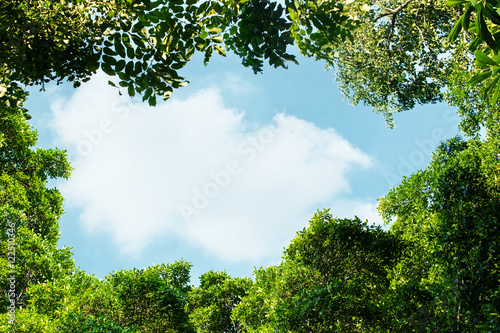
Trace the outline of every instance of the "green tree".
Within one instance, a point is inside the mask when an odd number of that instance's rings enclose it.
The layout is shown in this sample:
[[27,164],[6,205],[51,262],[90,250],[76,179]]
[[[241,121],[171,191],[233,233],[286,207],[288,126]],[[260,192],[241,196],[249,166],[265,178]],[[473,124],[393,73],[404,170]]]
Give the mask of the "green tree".
[[[449,104],[457,107],[462,119],[461,127],[467,134],[474,135],[484,126],[495,121],[494,114],[498,113],[496,101],[500,94],[498,70],[500,62],[497,53],[498,25],[500,17],[496,0],[473,1],[469,0],[391,0],[329,1],[319,2],[302,0],[288,3],[287,9],[292,23],[292,37],[303,55],[326,61],[326,67],[335,69],[336,79],[344,96],[354,105],[361,103],[372,107],[374,111],[383,115],[390,127],[394,126],[393,113],[414,109],[415,105],[445,101]],[[320,19],[325,12],[331,14],[328,20],[322,19],[323,24],[310,25]],[[486,85],[477,85],[486,79]]]
[[246,294],[253,282],[248,278],[232,278],[225,272],[218,272],[210,271],[200,276],[200,286],[191,290],[188,295],[186,307],[189,313],[191,323],[195,326],[198,332],[215,332],[219,333],[228,332],[243,332],[241,325],[237,321],[232,319],[232,311]]
[[189,324],[188,313],[184,310],[187,294],[191,288],[188,284],[190,279],[189,274],[191,265],[182,260],[171,264],[154,265],[142,270],[137,269],[114,272],[106,277],[106,282],[110,285],[111,293],[115,299],[118,308],[117,317],[109,319],[123,327],[134,328],[141,332],[177,332],[181,333],[194,332],[194,328]]
[[315,214],[310,221],[308,228],[299,232],[285,251],[281,266],[255,270],[255,282],[249,293],[235,309],[235,316],[249,332],[331,332],[384,331],[385,310],[384,295],[389,285],[388,273],[395,264],[404,245],[398,238],[376,226],[370,225],[358,219],[336,219],[326,210]]
[[[27,123],[25,110],[20,106],[23,96],[18,99],[3,94],[0,98],[0,223],[1,229],[0,242],[0,283],[3,289],[0,312],[4,329],[9,326],[8,322],[21,307],[25,308],[29,306],[29,288],[37,284],[58,280],[74,267],[69,248],[65,247],[58,249],[57,244],[59,237],[58,220],[62,213],[62,197],[57,189],[47,188],[48,179],[68,178],[71,170],[67,161],[65,152],[55,149],[44,149],[34,148],[37,137],[36,133]],[[19,316],[15,317],[16,321],[29,320],[30,316]]]
[[293,43],[290,30],[291,23],[284,18],[284,8],[274,2],[255,0],[233,1],[208,1],[186,0],[164,1],[136,0],[92,1],[87,0],[59,1],[32,0],[28,1],[9,1],[1,3],[0,22],[3,28],[0,34],[0,73],[5,84],[16,81],[26,85],[43,84],[52,80],[62,81],[66,79],[73,82],[75,87],[86,81],[100,68],[110,76],[117,76],[118,80],[110,81],[111,85],[126,89],[130,96],[140,93],[151,105],[155,105],[157,96],[167,99],[174,89],[185,86],[188,82],[177,72],[184,67],[197,51],[203,52],[206,65],[214,51],[225,56],[225,45],[243,59],[243,65],[250,67],[256,72],[262,70],[263,60],[268,59],[271,66],[286,67],[286,61],[295,61],[295,57],[287,52],[287,47]]
[[489,79],[484,91],[485,98],[488,96],[492,104],[496,104],[500,95],[500,84],[497,83],[500,78],[498,72],[500,59],[497,54],[500,49],[498,45],[500,28],[500,20],[499,5],[498,1],[490,0],[473,1],[467,0],[448,0],[447,3],[450,7],[460,5],[463,9],[463,14],[457,19],[454,27],[449,35],[449,39],[453,42],[457,40],[462,29],[466,33],[472,33],[469,50],[475,53],[475,64],[477,68],[481,69],[481,72],[472,77],[469,82],[472,86],[476,85],[485,80]]
[[[496,254],[499,250],[499,227],[500,191],[498,179],[500,172],[498,135],[485,140],[474,139],[467,141],[457,138],[452,139],[440,146],[427,169],[420,171],[405,180],[381,200],[379,208],[386,221],[395,220],[391,227],[394,232],[404,238],[414,241],[427,250],[401,270],[400,281],[420,279],[415,281],[432,295],[431,307],[434,318],[430,324],[433,329],[452,331],[497,330],[498,326],[492,322],[490,317],[498,318],[499,259]],[[420,275],[413,276],[404,273],[414,271],[414,266],[422,270]]]
[[[326,61],[327,68],[334,68],[342,92],[351,103],[356,104],[361,103],[373,107],[374,111],[383,114],[389,125],[393,126],[392,113],[413,109],[416,104],[434,103],[443,100],[442,90],[447,84],[447,78],[456,66],[456,61],[464,61],[465,56],[458,52],[447,43],[445,37],[453,27],[453,21],[459,13],[446,5],[444,0],[431,1],[423,0],[389,0],[375,1],[371,0],[345,1],[324,1],[331,5],[335,4],[341,8],[346,18],[339,22],[345,22],[349,38],[337,43],[327,43],[322,39],[317,46],[312,46],[308,43],[300,43],[300,33],[297,44],[302,53]],[[319,28],[319,34],[327,31],[333,24],[326,24]],[[304,1],[304,7],[315,1]],[[336,30],[342,34],[341,29]]]

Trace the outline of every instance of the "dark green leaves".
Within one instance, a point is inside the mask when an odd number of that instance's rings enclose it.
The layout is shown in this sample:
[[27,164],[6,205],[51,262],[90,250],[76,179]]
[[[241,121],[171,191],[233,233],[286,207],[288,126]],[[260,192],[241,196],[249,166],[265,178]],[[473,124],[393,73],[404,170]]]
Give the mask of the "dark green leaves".
[[243,328],[251,332],[296,332],[300,333],[313,332],[385,332],[389,330],[381,325],[386,312],[381,300],[389,285],[388,273],[395,264],[404,245],[398,238],[376,226],[371,226],[357,218],[349,219],[338,219],[333,217],[327,209],[316,213],[311,219],[307,228],[300,230],[285,251],[282,262],[279,266],[256,269],[254,273],[255,281],[248,294],[235,309],[233,317],[243,323]]
[[287,68],[287,62],[291,61],[295,62],[295,57],[286,52],[287,46],[293,44],[293,40],[290,36],[290,31],[291,23],[285,19],[283,7],[273,2],[266,2],[258,0],[250,0],[238,6],[241,6],[239,14],[231,18],[235,24],[225,35],[224,41],[229,50],[233,51],[242,58],[242,64],[247,67],[251,67],[255,73],[262,71],[264,60],[269,60],[269,64],[275,67],[280,67]]
[[199,331],[216,333],[223,332],[242,332],[242,329],[238,321],[232,315],[233,310],[246,295],[248,290],[253,282],[248,278],[231,278],[226,272],[218,272],[210,271],[200,276],[200,286],[191,290],[188,294],[186,308],[189,312],[190,321]]

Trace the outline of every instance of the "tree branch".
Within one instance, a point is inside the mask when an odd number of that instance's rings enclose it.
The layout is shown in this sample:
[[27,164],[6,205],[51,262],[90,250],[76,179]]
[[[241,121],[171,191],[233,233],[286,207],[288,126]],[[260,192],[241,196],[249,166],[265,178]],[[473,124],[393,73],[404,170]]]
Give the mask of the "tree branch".
[[390,10],[388,13],[382,14],[375,19],[375,22],[384,17],[392,15],[394,21],[394,17],[398,15],[397,14],[408,6],[413,0],[407,0],[407,1],[397,8],[393,10]]
[[398,14],[410,4],[410,3],[415,0],[407,0],[407,1],[394,10],[389,10],[389,12],[387,13],[382,14],[376,18],[374,22],[376,22],[380,19],[387,16],[392,16],[391,19],[391,23],[387,30],[388,30],[387,45],[386,44],[387,51],[389,58],[391,57],[390,46],[390,42],[394,31],[394,27],[396,22],[396,18]]

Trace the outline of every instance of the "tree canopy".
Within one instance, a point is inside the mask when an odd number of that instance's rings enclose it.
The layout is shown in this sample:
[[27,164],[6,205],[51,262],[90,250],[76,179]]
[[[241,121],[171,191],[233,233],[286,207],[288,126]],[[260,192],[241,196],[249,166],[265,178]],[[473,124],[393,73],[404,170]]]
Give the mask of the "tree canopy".
[[[499,38],[500,12],[498,0],[346,0],[332,1],[286,0],[284,5],[264,0],[158,0],[68,1],[1,1],[0,7],[0,272],[2,292],[0,316],[0,332],[426,332],[496,332],[500,330],[500,262],[498,257],[500,233],[500,131],[499,118],[500,75]],[[223,56],[230,50],[240,57],[243,65],[259,73],[266,64],[285,68],[297,60],[288,48],[295,44],[302,54],[322,61],[335,70],[341,91],[354,104],[365,103],[384,115],[391,126],[393,113],[409,110],[420,104],[444,102],[457,108],[465,137],[454,137],[440,144],[427,168],[408,176],[379,201],[379,210],[388,227],[373,226],[358,218],[338,219],[327,209],[318,211],[285,249],[280,265],[255,268],[253,279],[231,277],[225,272],[210,271],[202,275],[198,287],[190,285],[191,264],[183,260],[139,269],[115,271],[101,280],[75,267],[69,247],[58,248],[59,220],[63,211],[63,198],[57,189],[48,187],[48,180],[69,177],[71,170],[64,150],[36,148],[37,134],[30,126],[28,111],[24,108],[25,86],[68,81],[76,87],[100,70],[110,76],[110,84],[132,96],[138,94],[152,106],[189,82],[180,73],[198,51],[207,64],[214,52]]]

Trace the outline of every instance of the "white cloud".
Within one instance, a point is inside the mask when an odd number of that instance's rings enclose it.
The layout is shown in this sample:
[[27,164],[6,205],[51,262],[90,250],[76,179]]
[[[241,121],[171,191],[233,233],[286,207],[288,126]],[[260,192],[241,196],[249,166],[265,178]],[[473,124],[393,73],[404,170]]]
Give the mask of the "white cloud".
[[339,218],[353,218],[355,215],[364,221],[368,220],[369,225],[374,224],[382,225],[382,221],[378,213],[376,203],[368,202],[357,199],[355,200],[339,199],[334,201],[330,211],[331,214]]
[[[332,129],[320,129],[313,124],[291,116],[277,115],[271,123],[255,127],[246,125],[243,112],[225,107],[218,89],[213,88],[200,91],[184,100],[173,99],[152,109],[143,104],[135,104],[125,97],[119,97],[116,90],[107,86],[104,77],[96,76],[91,82],[82,87],[69,99],[56,101],[53,107],[54,119],[52,125],[60,141],[72,151],[76,167],[71,179],[61,187],[68,202],[82,207],[81,222],[89,232],[108,232],[124,254],[138,253],[155,240],[160,240],[162,235],[173,234],[207,250],[211,254],[228,261],[258,259],[279,253],[299,229],[305,226],[310,215],[324,202],[333,202],[349,191],[347,172],[354,167],[369,167],[372,161],[369,156],[355,148]],[[348,214],[350,209],[360,209],[369,219],[373,214],[374,206],[360,201],[354,202],[338,199],[339,210]],[[232,77],[232,84],[240,81]]]

